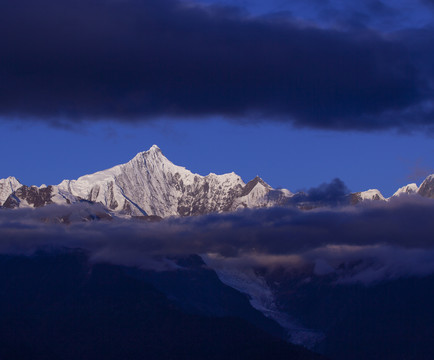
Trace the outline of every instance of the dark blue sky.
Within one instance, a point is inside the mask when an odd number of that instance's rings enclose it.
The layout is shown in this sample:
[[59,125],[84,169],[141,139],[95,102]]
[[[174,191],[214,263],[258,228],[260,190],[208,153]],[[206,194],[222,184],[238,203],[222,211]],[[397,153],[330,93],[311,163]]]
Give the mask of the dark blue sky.
[[73,131],[53,128],[42,124],[18,126],[4,123],[0,127],[2,134],[7,134],[0,144],[0,150],[3,155],[0,177],[14,175],[27,184],[58,184],[65,178],[76,178],[81,175],[110,167],[127,161],[140,151],[146,150],[154,143],[158,144],[166,156],[172,161],[202,175],[235,171],[247,182],[258,174],[274,187],[283,187],[295,190],[312,187],[337,177],[341,178],[351,190],[356,191],[377,187],[386,195],[390,195],[399,187],[409,182],[420,182],[428,173],[434,173],[433,155],[434,145],[432,138],[422,135],[409,136],[384,133],[371,134],[355,133],[337,133],[332,131],[304,130],[293,129],[287,125],[265,124],[246,126],[218,120],[211,120],[206,122],[180,121],[160,121],[152,125],[128,126],[110,123],[86,125]]
[[339,176],[353,192],[377,186],[387,197],[398,187],[413,181],[420,182],[428,173],[434,173],[433,112],[434,54],[433,3],[429,0],[411,1],[261,1],[257,0],[214,2],[220,6],[200,8],[190,2],[187,7],[175,0],[130,0],[119,2],[107,0],[75,1],[45,0],[41,2],[1,0],[0,29],[9,35],[1,39],[0,84],[1,178],[14,175],[27,184],[52,184],[122,163],[156,143],[170,160],[200,174],[236,171],[246,182],[258,174],[274,187],[284,187],[293,191],[314,186]]

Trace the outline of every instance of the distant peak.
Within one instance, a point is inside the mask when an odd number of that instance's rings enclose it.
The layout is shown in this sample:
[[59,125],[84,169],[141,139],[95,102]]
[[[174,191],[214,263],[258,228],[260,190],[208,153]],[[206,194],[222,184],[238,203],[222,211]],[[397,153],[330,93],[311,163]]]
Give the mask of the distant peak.
[[271,186],[264,181],[258,174],[254,179],[249,182],[255,183],[254,184],[255,186],[258,182],[259,183],[266,187],[271,188]]
[[19,180],[13,176],[10,176],[4,179],[0,179],[2,181],[6,181],[12,183],[16,183],[21,184]]
[[399,196],[403,194],[408,194],[417,193],[417,192],[419,188],[416,183],[412,183],[398,189],[392,196],[393,197],[395,196]]
[[269,185],[258,176],[255,177],[255,178],[251,180],[247,183],[242,191],[241,196],[244,196],[249,194],[255,187],[258,183],[265,187],[265,188],[272,189],[270,185]]
[[433,180],[434,178],[434,174],[430,174],[432,175],[429,175],[425,178],[423,182],[428,182]]
[[361,199],[364,200],[385,200],[384,196],[381,193],[378,189],[371,189],[364,191],[363,191],[356,194],[359,194]]

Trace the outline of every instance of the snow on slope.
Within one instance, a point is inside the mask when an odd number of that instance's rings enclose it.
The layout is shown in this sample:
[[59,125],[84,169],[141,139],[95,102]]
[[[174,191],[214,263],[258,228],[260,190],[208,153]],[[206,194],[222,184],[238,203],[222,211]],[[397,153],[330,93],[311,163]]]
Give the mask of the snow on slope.
[[233,206],[233,210],[240,208],[247,208],[251,207],[256,206],[262,207],[267,205],[267,195],[272,189],[271,187],[258,177],[249,182],[240,195],[234,202]]
[[418,190],[418,194],[422,196],[430,198],[434,198],[434,174],[432,175],[430,175],[423,181]]
[[206,265],[215,271],[221,282],[248,296],[251,305],[267,317],[274,320],[287,330],[290,342],[312,348],[323,338],[323,334],[315,330],[306,328],[302,326],[284,312],[280,311],[276,303],[275,295],[265,279],[255,272],[253,268],[249,268],[237,262],[237,259],[233,260],[214,254],[202,254],[201,256]]
[[232,211],[242,208],[269,207],[283,204],[286,200],[294,195],[288,190],[284,189],[275,190],[269,185],[257,176],[246,185],[243,190],[237,198],[235,198],[231,209]]
[[398,189],[392,196],[393,197],[399,196],[403,194],[412,194],[417,193],[419,188],[415,183],[411,183]]
[[155,215],[164,217],[181,215],[185,216],[234,210],[242,206],[253,207],[263,206],[266,195],[272,191],[279,192],[281,197],[288,197],[292,193],[273,189],[261,180],[259,187],[249,188],[238,175],[234,173],[218,175],[212,173],[206,176],[195,174],[183,167],[175,165],[164,156],[158,146],[154,145],[147,151],[139,153],[127,163],[89,175],[82,176],[76,180],[64,180],[57,186],[60,194],[70,194],[75,197],[101,203],[111,210],[126,215]]
[[381,193],[378,189],[370,189],[360,193],[361,199],[364,200],[385,200],[384,196]]
[[[195,174],[183,167],[175,165],[164,156],[158,146],[154,145],[147,151],[138,153],[133,159],[126,163],[73,180],[63,180],[59,185],[49,186],[44,185],[27,187],[23,185],[15,178],[0,179],[0,205],[4,207],[37,207],[49,204],[70,204],[83,200],[104,205],[109,211],[119,215],[131,216],[154,215],[161,217],[198,215],[216,212],[234,211],[239,209],[278,206],[285,206],[294,194],[285,189],[274,189],[258,177],[245,184],[237,174],[233,173],[218,175],[211,173],[206,176]],[[413,183],[398,189],[392,197],[407,193],[416,193],[422,196],[434,198],[434,175],[429,175],[419,187]],[[386,200],[379,190],[372,189],[349,194],[351,203],[356,204],[360,202],[374,200]]]
[[9,177],[5,179],[0,179],[0,206],[2,206],[8,197],[16,190],[23,185],[14,177]]
[[375,189],[370,189],[362,192],[358,192],[350,194],[351,198],[351,204],[356,204],[361,202],[377,200],[383,201],[387,201],[386,200],[379,190]]

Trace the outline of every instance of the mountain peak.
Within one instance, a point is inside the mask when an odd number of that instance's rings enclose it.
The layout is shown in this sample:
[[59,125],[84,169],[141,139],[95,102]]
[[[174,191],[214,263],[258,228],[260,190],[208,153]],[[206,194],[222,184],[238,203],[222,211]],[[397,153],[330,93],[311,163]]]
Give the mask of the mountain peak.
[[[141,162],[145,159],[149,159],[147,160],[154,159],[165,158],[161,150],[158,146],[154,144],[148,150],[142,151],[136,154],[130,161],[130,162],[134,162],[136,161]],[[123,166],[126,164],[122,164],[119,166]]]
[[149,150],[143,152],[143,153],[148,154],[162,154],[162,152],[160,148],[155,144],[153,145],[149,148]]
[[144,151],[138,153],[135,158],[137,157],[141,157],[146,156],[144,157],[151,156],[157,156],[163,155],[162,151],[161,150],[158,146],[154,144],[148,150]]
[[15,184],[20,184],[21,186],[21,184],[18,179],[13,176],[9,176],[9,177],[2,179],[0,179],[0,182],[4,183]]
[[153,145],[152,145],[150,149],[147,151],[161,151],[161,149],[155,144]]
[[258,176],[247,184],[235,172],[219,175],[211,173],[205,176],[193,173],[184,167],[176,165],[166,158],[157,145],[153,145],[146,151],[141,152],[128,162],[95,173],[82,176],[75,180],[64,180],[58,186],[44,187],[25,187],[17,193],[17,189],[22,185],[17,182],[6,180],[0,181],[0,207],[12,193],[21,200],[13,204],[18,207],[27,206],[33,207],[50,203],[61,204],[69,204],[84,200],[94,203],[101,203],[110,212],[116,213],[120,216],[132,216],[155,215],[161,217],[198,215],[216,212],[232,211],[239,208],[248,207],[252,208],[276,205],[281,198],[287,198],[292,194],[288,191],[275,190],[266,183]]
[[377,189],[370,189],[365,191],[353,193],[350,194],[350,200],[352,205],[365,201],[374,201],[372,200],[379,201],[384,201],[386,200],[379,190]]
[[7,177],[9,178],[4,179],[0,179],[0,207],[4,203],[11,193],[12,193],[20,187],[23,185],[14,177],[12,176]]
[[412,194],[417,193],[419,188],[418,188],[417,184],[413,183],[412,183],[398,189],[392,196],[393,197],[399,196],[403,194]]
[[434,198],[434,174],[430,175],[423,181],[418,190],[418,194],[425,197]]
[[272,187],[269,185],[258,176],[256,176],[256,177],[248,182],[244,188],[241,193],[241,196],[245,196],[251,193],[251,192],[258,184],[262,185],[262,187],[268,191],[268,190],[272,190]]

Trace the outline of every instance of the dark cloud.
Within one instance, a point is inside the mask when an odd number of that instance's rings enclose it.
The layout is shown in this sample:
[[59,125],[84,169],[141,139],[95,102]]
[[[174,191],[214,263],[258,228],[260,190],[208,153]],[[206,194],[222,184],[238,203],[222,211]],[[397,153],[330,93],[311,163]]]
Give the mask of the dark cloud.
[[336,206],[349,205],[350,201],[350,196],[349,198],[350,191],[342,180],[337,178],[328,183],[324,183],[317,187],[311,188],[309,190],[297,192],[289,201],[294,205],[302,203],[308,203],[314,206]]
[[[392,29],[398,26],[398,28],[402,27],[403,14],[401,8],[392,6],[384,1],[374,0],[365,0],[359,1],[355,0],[350,3],[345,3],[338,1],[330,1],[320,7],[321,9],[318,13],[320,23],[324,23],[327,27],[336,26],[344,28],[365,29],[369,28],[383,31]],[[406,15],[408,16],[408,10]]]
[[349,129],[368,130],[387,128],[431,125],[431,120],[401,117],[409,107],[416,106],[428,96],[429,85],[424,74],[420,74],[408,49],[397,39],[391,41],[371,31],[363,30],[340,31],[314,28],[280,17],[250,17],[238,9],[226,7],[206,7],[174,0],[62,0],[22,1],[0,0],[0,31],[5,35],[0,38],[0,115],[4,117],[39,119],[56,125],[84,120],[112,119],[125,122],[141,122],[161,116],[196,117],[219,115],[246,121],[272,121],[289,122],[297,126],[345,130]]
[[0,210],[0,254],[31,254],[41,248],[80,248],[88,251],[94,261],[106,261],[117,264],[157,269],[177,267],[167,258],[191,254],[202,254],[213,262],[237,267],[260,266],[307,267],[310,263],[318,276],[335,271],[342,281],[362,281],[369,282],[389,277],[434,274],[434,224],[431,220],[434,212],[434,201],[416,196],[404,196],[386,203],[372,202],[366,205],[307,211],[300,211],[294,208],[280,208],[249,210],[234,213],[182,218],[170,218],[157,223],[147,223],[131,220],[123,220],[92,222],[77,222],[66,225],[43,223],[39,220],[72,211],[89,212],[89,205],[82,204],[69,207],[48,206],[41,209]]

